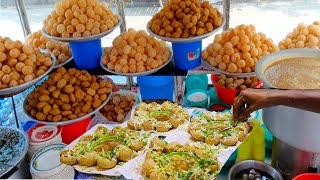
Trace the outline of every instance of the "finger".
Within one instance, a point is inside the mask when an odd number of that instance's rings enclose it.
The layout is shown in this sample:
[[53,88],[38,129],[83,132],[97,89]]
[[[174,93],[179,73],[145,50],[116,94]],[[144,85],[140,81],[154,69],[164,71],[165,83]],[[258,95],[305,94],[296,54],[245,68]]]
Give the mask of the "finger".
[[251,106],[249,106],[249,107],[239,114],[239,119],[242,120],[240,119],[245,119],[249,117],[250,117],[251,113],[259,109],[254,105]]
[[239,115],[240,111],[242,111],[241,107],[247,102],[246,98],[242,95],[240,95],[236,97],[234,101],[233,108],[233,115],[235,119],[237,119]]

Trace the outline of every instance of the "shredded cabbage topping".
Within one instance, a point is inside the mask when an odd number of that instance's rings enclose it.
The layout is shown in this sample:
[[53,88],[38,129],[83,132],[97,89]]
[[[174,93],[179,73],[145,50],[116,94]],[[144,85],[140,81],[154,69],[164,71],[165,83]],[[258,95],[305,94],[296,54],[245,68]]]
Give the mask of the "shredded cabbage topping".
[[[120,153],[122,151],[127,151],[127,153],[132,154],[132,158],[137,155],[137,151],[143,150],[147,144],[150,137],[150,133],[134,131],[127,128],[118,126],[112,129],[111,131],[105,127],[99,126],[93,134],[87,135],[82,137],[76,145],[72,148],[63,153],[61,153],[60,158],[61,162],[66,164],[73,165],[79,163],[79,159],[85,157],[89,159],[101,159],[116,160],[118,165],[122,163],[119,159]],[[70,158],[69,160],[68,157],[72,157],[76,158],[76,162],[70,162]],[[91,157],[92,153],[96,157]],[[97,162],[93,163],[96,164]]]
[[191,122],[188,128],[188,131],[194,140],[198,141],[202,141],[212,145],[232,146],[237,144],[238,141],[243,141],[248,134],[250,132],[251,128],[248,122],[243,122],[235,121],[230,113],[219,113],[205,112],[201,112],[196,116],[191,118]]
[[177,128],[177,124],[179,125],[189,120],[190,116],[182,107],[177,104],[173,103],[169,101],[165,101],[164,103],[160,104],[153,102],[149,104],[143,102],[138,105],[135,109],[133,115],[129,121],[128,124],[133,124],[133,126],[128,128],[138,130],[142,129],[148,131],[151,131],[142,126],[145,122],[147,122],[153,127],[151,127],[152,131],[154,129],[159,130],[156,128],[163,127],[160,125],[164,125],[167,131],[173,128]]
[[[146,177],[152,177],[156,176],[160,179],[214,179],[217,175],[220,170],[220,166],[217,157],[217,155],[220,150],[219,148],[215,148],[204,143],[197,142],[184,145],[176,144],[174,146],[167,143],[162,149],[162,150],[157,147],[151,147],[146,154],[153,154],[150,156],[147,155],[146,159],[144,163],[147,163],[147,159],[152,159],[156,165],[150,165],[148,164],[142,165],[142,172],[147,172],[143,175]],[[157,139],[157,141],[162,141],[164,140]],[[173,147],[174,151],[171,151]]]

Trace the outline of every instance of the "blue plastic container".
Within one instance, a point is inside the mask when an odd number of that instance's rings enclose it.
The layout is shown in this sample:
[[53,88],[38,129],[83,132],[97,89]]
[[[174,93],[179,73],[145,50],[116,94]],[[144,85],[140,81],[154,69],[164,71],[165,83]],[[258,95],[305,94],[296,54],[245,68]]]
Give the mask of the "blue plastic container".
[[172,76],[139,76],[138,78],[137,76],[137,81],[140,87],[140,92],[142,100],[162,99],[175,100],[173,99],[174,89],[174,77]]
[[102,55],[103,51],[101,43],[101,39],[96,39],[98,40],[94,40],[83,42],[71,42],[69,43],[71,48],[73,57],[77,68],[82,70],[86,70],[96,68],[100,65],[100,59]]
[[191,75],[187,75],[186,82],[186,87],[187,91],[190,91],[196,89],[200,89],[207,90],[208,88],[208,76],[205,74],[197,75],[193,75],[193,74]]
[[192,42],[172,43],[173,54],[176,68],[184,70],[188,70],[193,69],[201,65],[201,56],[202,44],[202,40],[198,40],[200,41]]
[[[206,109],[208,105],[208,99],[209,101],[208,97],[209,98],[207,91],[203,89],[195,89],[190,91],[186,94],[186,96],[187,106],[190,107],[197,107],[204,108]],[[189,99],[191,95],[194,95],[196,93],[200,93],[205,95],[206,96],[206,100],[205,98],[204,100],[195,102],[196,101],[192,101]]]

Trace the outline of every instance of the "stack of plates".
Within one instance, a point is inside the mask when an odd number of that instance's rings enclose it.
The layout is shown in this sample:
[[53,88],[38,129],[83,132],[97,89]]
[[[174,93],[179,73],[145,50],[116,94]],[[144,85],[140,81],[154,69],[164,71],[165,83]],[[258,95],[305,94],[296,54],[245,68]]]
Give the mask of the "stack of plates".
[[62,143],[62,139],[61,135],[62,127],[58,126],[46,125],[39,124],[29,129],[27,132],[29,139],[29,147],[27,155],[29,160],[30,160],[35,153],[40,149],[49,145],[53,144],[57,144]]
[[74,179],[75,172],[74,167],[63,164],[60,163],[60,152],[66,147],[65,144],[54,144],[43,148],[37,151],[32,158],[30,165],[30,171],[33,179]]

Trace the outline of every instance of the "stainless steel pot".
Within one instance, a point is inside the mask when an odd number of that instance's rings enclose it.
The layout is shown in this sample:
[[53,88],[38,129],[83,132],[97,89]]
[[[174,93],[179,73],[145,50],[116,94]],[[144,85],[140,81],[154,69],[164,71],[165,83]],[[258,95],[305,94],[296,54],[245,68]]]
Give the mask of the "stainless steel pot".
[[[320,141],[319,137],[320,127],[320,114],[315,113],[294,108],[283,106],[277,106],[275,107],[267,108],[263,110],[263,120],[267,127],[275,137],[298,149],[310,152],[316,153],[320,153]],[[287,50],[283,50],[266,56],[259,61],[256,68],[256,73],[258,77],[263,83],[265,88],[275,88],[265,79],[264,74],[266,68],[275,62],[285,59],[297,58],[301,57],[310,58],[315,58],[320,60],[320,50],[312,49],[291,49]]]
[[246,160],[236,164],[230,169],[228,177],[228,180],[233,180],[237,179],[235,178],[238,173],[244,170],[251,169],[255,169],[266,173],[272,177],[276,180],[283,180],[283,178],[279,172],[275,169],[269,165],[263,162],[258,161],[254,160]]

